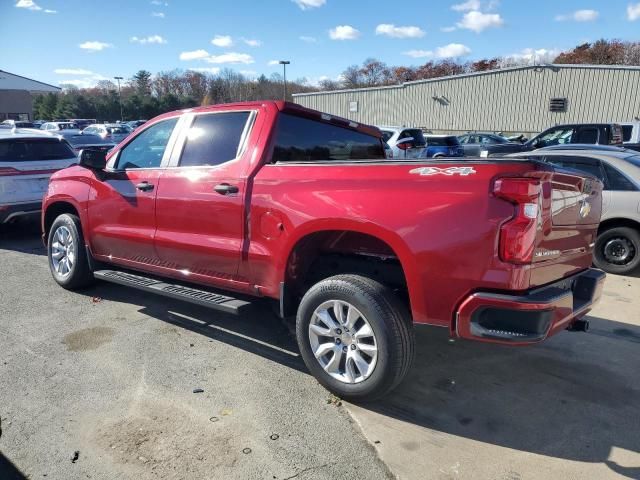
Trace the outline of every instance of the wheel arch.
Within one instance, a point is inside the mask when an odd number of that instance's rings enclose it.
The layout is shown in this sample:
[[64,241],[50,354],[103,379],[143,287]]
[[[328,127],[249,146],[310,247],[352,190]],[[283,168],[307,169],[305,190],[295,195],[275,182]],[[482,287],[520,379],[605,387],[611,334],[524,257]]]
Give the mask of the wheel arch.
[[640,222],[633,219],[620,217],[610,218],[605,220],[600,223],[597,234],[599,235],[603,233],[603,232],[612,228],[625,227],[632,228],[640,232]]
[[[43,239],[46,244],[50,229],[53,223],[57,217],[63,214],[71,214],[81,218],[80,211],[77,205],[72,201],[68,199],[60,199],[48,203],[42,215],[42,225]],[[81,219],[81,225],[83,230],[83,234],[86,240],[87,236],[86,227]]]

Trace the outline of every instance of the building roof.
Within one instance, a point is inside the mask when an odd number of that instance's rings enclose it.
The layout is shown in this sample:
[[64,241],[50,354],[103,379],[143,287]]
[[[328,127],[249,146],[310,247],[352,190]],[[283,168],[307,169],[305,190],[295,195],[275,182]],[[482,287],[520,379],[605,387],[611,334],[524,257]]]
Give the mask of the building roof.
[[0,71],[0,90],[26,90],[35,93],[49,93],[47,92],[57,93],[61,91],[61,88],[25,77],[1,70]]
[[394,85],[361,88],[314,92],[293,94],[292,97],[302,97],[316,95],[339,93],[358,92],[374,90],[394,89],[403,88],[408,85],[427,83],[439,82],[477,76],[493,75],[532,69],[542,70],[546,69],[550,70],[575,69],[608,70],[624,70],[640,72],[640,66],[608,65],[572,64],[544,64],[542,65],[533,65],[519,66],[476,72],[412,81]]

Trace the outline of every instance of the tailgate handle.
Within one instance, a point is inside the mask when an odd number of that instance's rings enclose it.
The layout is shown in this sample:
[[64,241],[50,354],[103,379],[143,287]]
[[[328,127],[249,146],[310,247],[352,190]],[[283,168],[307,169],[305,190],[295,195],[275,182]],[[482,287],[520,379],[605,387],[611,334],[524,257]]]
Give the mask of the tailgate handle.
[[231,185],[226,183],[222,183],[215,186],[214,189],[217,193],[224,195],[236,193],[238,193],[239,189],[237,186]]
[[141,191],[150,191],[154,189],[154,185],[149,183],[148,184],[147,180],[136,185],[136,189],[140,190]]

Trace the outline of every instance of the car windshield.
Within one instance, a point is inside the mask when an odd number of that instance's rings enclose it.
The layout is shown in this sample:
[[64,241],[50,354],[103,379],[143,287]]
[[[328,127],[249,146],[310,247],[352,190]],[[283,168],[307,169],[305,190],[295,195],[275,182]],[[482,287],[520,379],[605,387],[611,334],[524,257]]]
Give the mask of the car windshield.
[[458,138],[454,136],[448,136],[444,137],[427,137],[427,144],[430,146],[458,146],[459,142]]
[[74,129],[78,129],[78,126],[74,123],[59,123],[58,126],[60,130]]
[[0,141],[0,162],[57,160],[74,158],[76,156],[66,143],[58,141],[57,139],[44,138],[42,139],[14,139],[6,141]]

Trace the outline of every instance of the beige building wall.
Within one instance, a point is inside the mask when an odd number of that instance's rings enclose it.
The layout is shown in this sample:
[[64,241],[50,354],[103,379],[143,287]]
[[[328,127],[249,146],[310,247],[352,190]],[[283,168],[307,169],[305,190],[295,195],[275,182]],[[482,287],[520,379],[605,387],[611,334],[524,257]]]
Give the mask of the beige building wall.
[[[398,86],[294,95],[294,101],[304,106],[367,124],[416,126],[437,132],[459,133],[469,131],[488,131],[531,134],[557,124],[577,122],[625,122],[640,118],[640,67],[590,66],[564,66],[551,65],[521,67],[407,83]],[[565,112],[550,112],[550,98],[567,98],[567,107]]]

